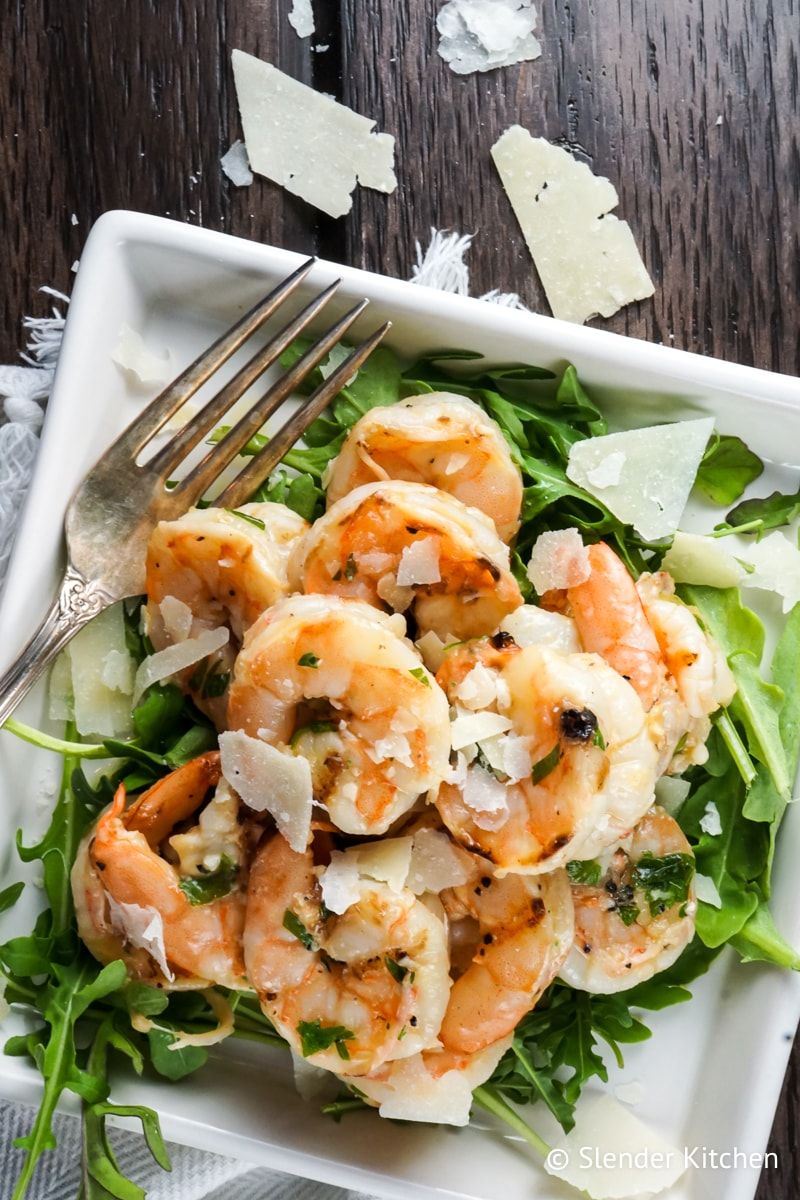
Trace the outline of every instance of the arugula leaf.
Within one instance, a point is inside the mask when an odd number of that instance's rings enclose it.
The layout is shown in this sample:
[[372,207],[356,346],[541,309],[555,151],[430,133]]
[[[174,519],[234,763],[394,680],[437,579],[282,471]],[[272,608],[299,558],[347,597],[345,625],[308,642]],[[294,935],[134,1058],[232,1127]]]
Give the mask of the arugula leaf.
[[800,515],[800,491],[793,494],[785,494],[775,491],[766,497],[744,500],[728,513],[724,524],[716,527],[718,529],[737,529],[742,526],[748,526],[748,532],[755,531],[761,533],[782,527],[790,523]]
[[161,1075],[173,1081],[179,1080],[194,1072],[204,1065],[208,1058],[208,1052],[204,1047],[184,1046],[175,1050],[171,1048],[176,1039],[176,1034],[168,1030],[153,1028],[148,1031],[147,1036],[149,1046],[151,1066]]
[[713,433],[700,465],[695,481],[695,486],[714,503],[724,507],[740,497],[748,485],[762,474],[764,469],[763,463],[739,437]]
[[347,1059],[350,1055],[344,1042],[354,1039],[356,1035],[348,1029],[340,1025],[323,1025],[319,1019],[311,1022],[301,1021],[297,1024],[297,1031],[301,1039],[302,1056],[307,1057],[335,1046],[340,1057]]
[[800,971],[800,954],[786,941],[777,928],[767,902],[762,899],[755,910],[745,923],[740,932],[731,939],[731,943],[740,955],[743,962],[761,961],[776,964],[784,968]]
[[180,690],[176,685],[159,683],[151,686],[133,710],[133,721],[135,733],[144,745],[153,745],[168,737],[177,726],[184,707],[184,698]]
[[191,905],[203,905],[226,896],[234,889],[239,873],[239,865],[223,855],[219,866],[216,870],[201,877],[184,877],[179,880],[178,885],[180,889],[189,900]]
[[20,881],[10,885],[0,892],[0,913],[7,911],[15,905],[24,888],[24,882]]

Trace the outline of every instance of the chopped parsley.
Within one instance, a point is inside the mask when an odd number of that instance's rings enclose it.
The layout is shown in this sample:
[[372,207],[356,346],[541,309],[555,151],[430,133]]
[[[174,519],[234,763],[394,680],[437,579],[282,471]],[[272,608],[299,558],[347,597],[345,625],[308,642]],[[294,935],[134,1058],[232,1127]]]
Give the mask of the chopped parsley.
[[312,951],[316,949],[316,944],[312,934],[303,924],[297,916],[292,910],[288,909],[284,912],[283,927],[299,940],[307,950]]
[[390,957],[387,956],[384,961],[387,968],[392,976],[397,982],[402,984],[405,978],[409,974],[409,969]]
[[236,882],[239,871],[238,865],[226,856],[222,856],[219,866],[213,871],[199,877],[187,877],[180,879],[178,885],[180,889],[188,899],[191,905],[203,905],[228,895],[232,890]]
[[602,875],[602,866],[597,860],[588,860],[584,861],[576,860],[567,863],[566,869],[572,883],[590,886],[597,886],[600,882]]
[[633,885],[643,892],[652,915],[659,915],[676,904],[682,904],[687,901],[695,867],[693,855],[683,853],[674,853],[658,857],[647,851],[637,863],[633,871]]
[[417,680],[421,683],[430,688],[430,681],[424,667],[420,666],[409,670],[409,673]]
[[320,658],[311,652],[307,652],[302,655],[298,661],[298,666],[309,668],[317,668],[320,662]]
[[592,739],[592,744],[602,750],[605,750],[607,746],[605,739],[599,727],[598,727],[595,732]]
[[537,784],[550,774],[557,766],[561,757],[561,749],[558,742],[550,752],[533,766],[531,773],[531,779],[534,784]]
[[232,514],[264,531],[267,529],[264,521],[256,517],[238,510],[229,509],[228,511]]
[[355,1034],[347,1028],[340,1025],[323,1026],[320,1020],[310,1022],[300,1021],[297,1026],[297,1031],[301,1039],[302,1054],[306,1058],[335,1046],[340,1058],[347,1060],[351,1057],[345,1041],[355,1039]]

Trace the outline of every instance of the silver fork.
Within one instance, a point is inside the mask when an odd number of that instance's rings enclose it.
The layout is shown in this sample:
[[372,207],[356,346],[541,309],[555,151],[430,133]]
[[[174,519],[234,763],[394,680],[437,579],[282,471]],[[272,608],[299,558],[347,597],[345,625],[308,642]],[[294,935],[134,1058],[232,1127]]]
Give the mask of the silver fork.
[[[71,500],[65,519],[67,566],[58,594],[35,634],[0,680],[0,726],[73,635],[98,613],[116,601],[141,594],[145,586],[145,554],[150,533],[158,521],[177,518],[199,501],[264,423],[326,357],[366,307],[367,299],[357,304],[315,341],[175,487],[167,488],[167,482],[192,449],[216,427],[228,411],[314,319],[341,284],[339,279],[316,296],[237,372],[235,376],[142,466],[136,461],[150,441],[196,392],[281,306],[307,276],[316,260],[305,262],[199,357],[141,413],[96,463]],[[217,505],[231,509],[243,504],[374,350],[391,326],[387,322],[352,351],[213,501]]]

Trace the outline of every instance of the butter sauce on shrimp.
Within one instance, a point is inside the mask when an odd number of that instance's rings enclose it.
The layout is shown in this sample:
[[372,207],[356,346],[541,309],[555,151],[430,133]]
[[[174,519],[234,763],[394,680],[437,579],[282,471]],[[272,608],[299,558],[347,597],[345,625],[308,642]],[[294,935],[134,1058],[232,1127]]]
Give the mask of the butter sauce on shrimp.
[[423,795],[436,786],[449,773],[449,721],[447,700],[403,634],[403,618],[391,617],[363,603],[331,596],[307,595],[286,599],[263,615],[247,634],[237,661],[229,698],[228,725],[306,758],[311,765],[315,801],[326,808],[334,824],[344,832],[363,835],[383,833]]
[[475,402],[452,393],[438,392],[412,397],[392,406],[371,408],[350,430],[340,452],[328,470],[327,499],[329,507],[355,488],[370,483],[392,479],[432,485],[491,517],[502,540],[509,541],[518,530],[523,481],[499,426]]
[[653,977],[673,964],[693,937],[695,924],[694,859],[691,847],[674,819],[658,806],[652,807],[627,838],[602,854],[599,861],[574,864],[583,870],[573,888],[575,911],[575,939],[559,976],[571,986],[588,992],[605,994],[625,990]]
[[[133,978],[171,989],[204,987],[217,983],[235,989],[247,986],[241,948],[245,909],[245,898],[242,878],[245,853],[244,837],[236,822],[237,803],[232,801],[223,782],[218,803],[224,808],[217,825],[227,813],[225,849],[229,862],[240,869],[229,894],[205,903],[192,903],[180,883],[191,877],[192,865],[181,870],[180,854],[174,851],[175,864],[160,852],[174,826],[193,817],[210,789],[220,783],[218,753],[211,753],[194,760],[157,782],[125,811],[125,788],[120,784],[113,802],[81,842],[72,872],[71,882],[80,936],[93,955],[103,963],[122,959]],[[202,855],[195,854],[193,876],[201,877]],[[195,852],[200,834],[195,832]]]
[[445,925],[412,892],[365,880],[358,899],[339,916],[324,910],[312,850],[297,854],[279,834],[262,843],[251,866],[244,937],[244,953],[248,975],[266,1015],[295,1050],[314,1064],[344,1076],[362,1076],[391,1060],[411,1057],[435,1044],[451,987]]
[[361,600],[380,608],[412,614],[421,633],[431,630],[443,639],[473,637],[495,631],[504,616],[523,603],[519,588],[509,568],[509,548],[501,541],[491,520],[483,513],[428,485],[393,480],[359,487],[334,504],[313,526],[293,553],[290,575],[294,584],[306,593],[332,594]]

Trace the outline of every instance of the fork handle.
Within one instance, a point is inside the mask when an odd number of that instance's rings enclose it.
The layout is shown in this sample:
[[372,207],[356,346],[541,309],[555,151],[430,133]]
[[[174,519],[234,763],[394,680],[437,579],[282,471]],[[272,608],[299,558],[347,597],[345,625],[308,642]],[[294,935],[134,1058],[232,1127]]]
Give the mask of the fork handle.
[[115,599],[98,582],[88,580],[70,564],[66,571],[58,594],[38,628],[17,659],[0,678],[0,728],[23,698],[74,634]]

